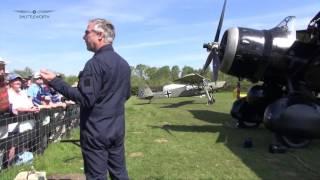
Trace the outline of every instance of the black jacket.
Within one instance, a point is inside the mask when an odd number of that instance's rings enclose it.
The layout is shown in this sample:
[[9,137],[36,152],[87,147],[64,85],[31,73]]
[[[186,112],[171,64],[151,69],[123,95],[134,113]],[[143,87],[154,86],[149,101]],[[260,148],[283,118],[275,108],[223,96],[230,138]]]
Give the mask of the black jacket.
[[98,50],[90,60],[86,64],[83,70],[79,75],[79,82],[77,88],[72,88],[60,78],[56,78],[50,81],[50,85],[55,89],[66,97],[80,104],[80,124],[81,130],[86,130],[93,135],[102,131],[107,131],[111,122],[105,122],[109,119],[118,115],[124,115],[124,103],[130,96],[130,80],[131,72],[128,63],[119,55],[114,51],[112,45],[106,45]]

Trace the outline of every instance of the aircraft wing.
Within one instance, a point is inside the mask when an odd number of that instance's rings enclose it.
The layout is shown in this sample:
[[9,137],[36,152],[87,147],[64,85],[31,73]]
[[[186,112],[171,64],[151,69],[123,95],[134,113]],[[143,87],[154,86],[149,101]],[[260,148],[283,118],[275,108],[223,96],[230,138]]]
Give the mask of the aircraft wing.
[[209,82],[208,85],[211,89],[212,90],[217,90],[222,88],[226,85],[226,81],[218,81],[216,82]]
[[204,79],[206,78],[198,74],[193,73],[191,74],[185,75],[184,77],[174,80],[174,82],[177,82],[183,84],[190,84],[190,85],[203,83],[203,79]]

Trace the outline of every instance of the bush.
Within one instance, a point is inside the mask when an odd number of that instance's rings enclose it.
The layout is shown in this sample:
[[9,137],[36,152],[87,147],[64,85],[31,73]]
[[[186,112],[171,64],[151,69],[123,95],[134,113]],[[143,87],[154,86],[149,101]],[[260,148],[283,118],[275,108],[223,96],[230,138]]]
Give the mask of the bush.
[[138,95],[139,87],[137,86],[132,86],[131,89],[131,95],[133,96],[137,96]]

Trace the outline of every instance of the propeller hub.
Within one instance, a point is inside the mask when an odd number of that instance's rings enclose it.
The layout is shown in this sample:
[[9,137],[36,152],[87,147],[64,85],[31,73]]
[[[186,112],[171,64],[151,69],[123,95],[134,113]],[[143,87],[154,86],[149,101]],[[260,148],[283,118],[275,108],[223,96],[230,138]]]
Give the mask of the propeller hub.
[[208,52],[212,50],[212,43],[204,43],[203,46],[203,48],[207,49]]

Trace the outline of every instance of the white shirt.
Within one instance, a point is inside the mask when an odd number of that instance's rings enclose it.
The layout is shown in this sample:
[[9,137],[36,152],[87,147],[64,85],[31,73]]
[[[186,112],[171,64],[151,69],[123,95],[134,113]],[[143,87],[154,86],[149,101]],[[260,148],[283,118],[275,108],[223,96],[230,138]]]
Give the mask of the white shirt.
[[[15,92],[12,88],[8,89],[9,102],[12,106],[12,109],[23,108],[29,108],[33,106],[32,102],[27,96],[26,92],[25,91]],[[12,123],[5,127],[0,127],[0,139],[4,139],[8,137],[8,132],[11,132],[17,127],[18,123]],[[35,120],[28,120],[20,123],[19,128],[19,133],[25,132],[25,131],[33,129],[35,125]]]
[[19,92],[15,92],[11,87],[8,91],[9,102],[12,106],[13,111],[14,110],[20,108],[31,108],[33,105],[32,101],[29,99],[25,91],[21,91],[21,89]]

